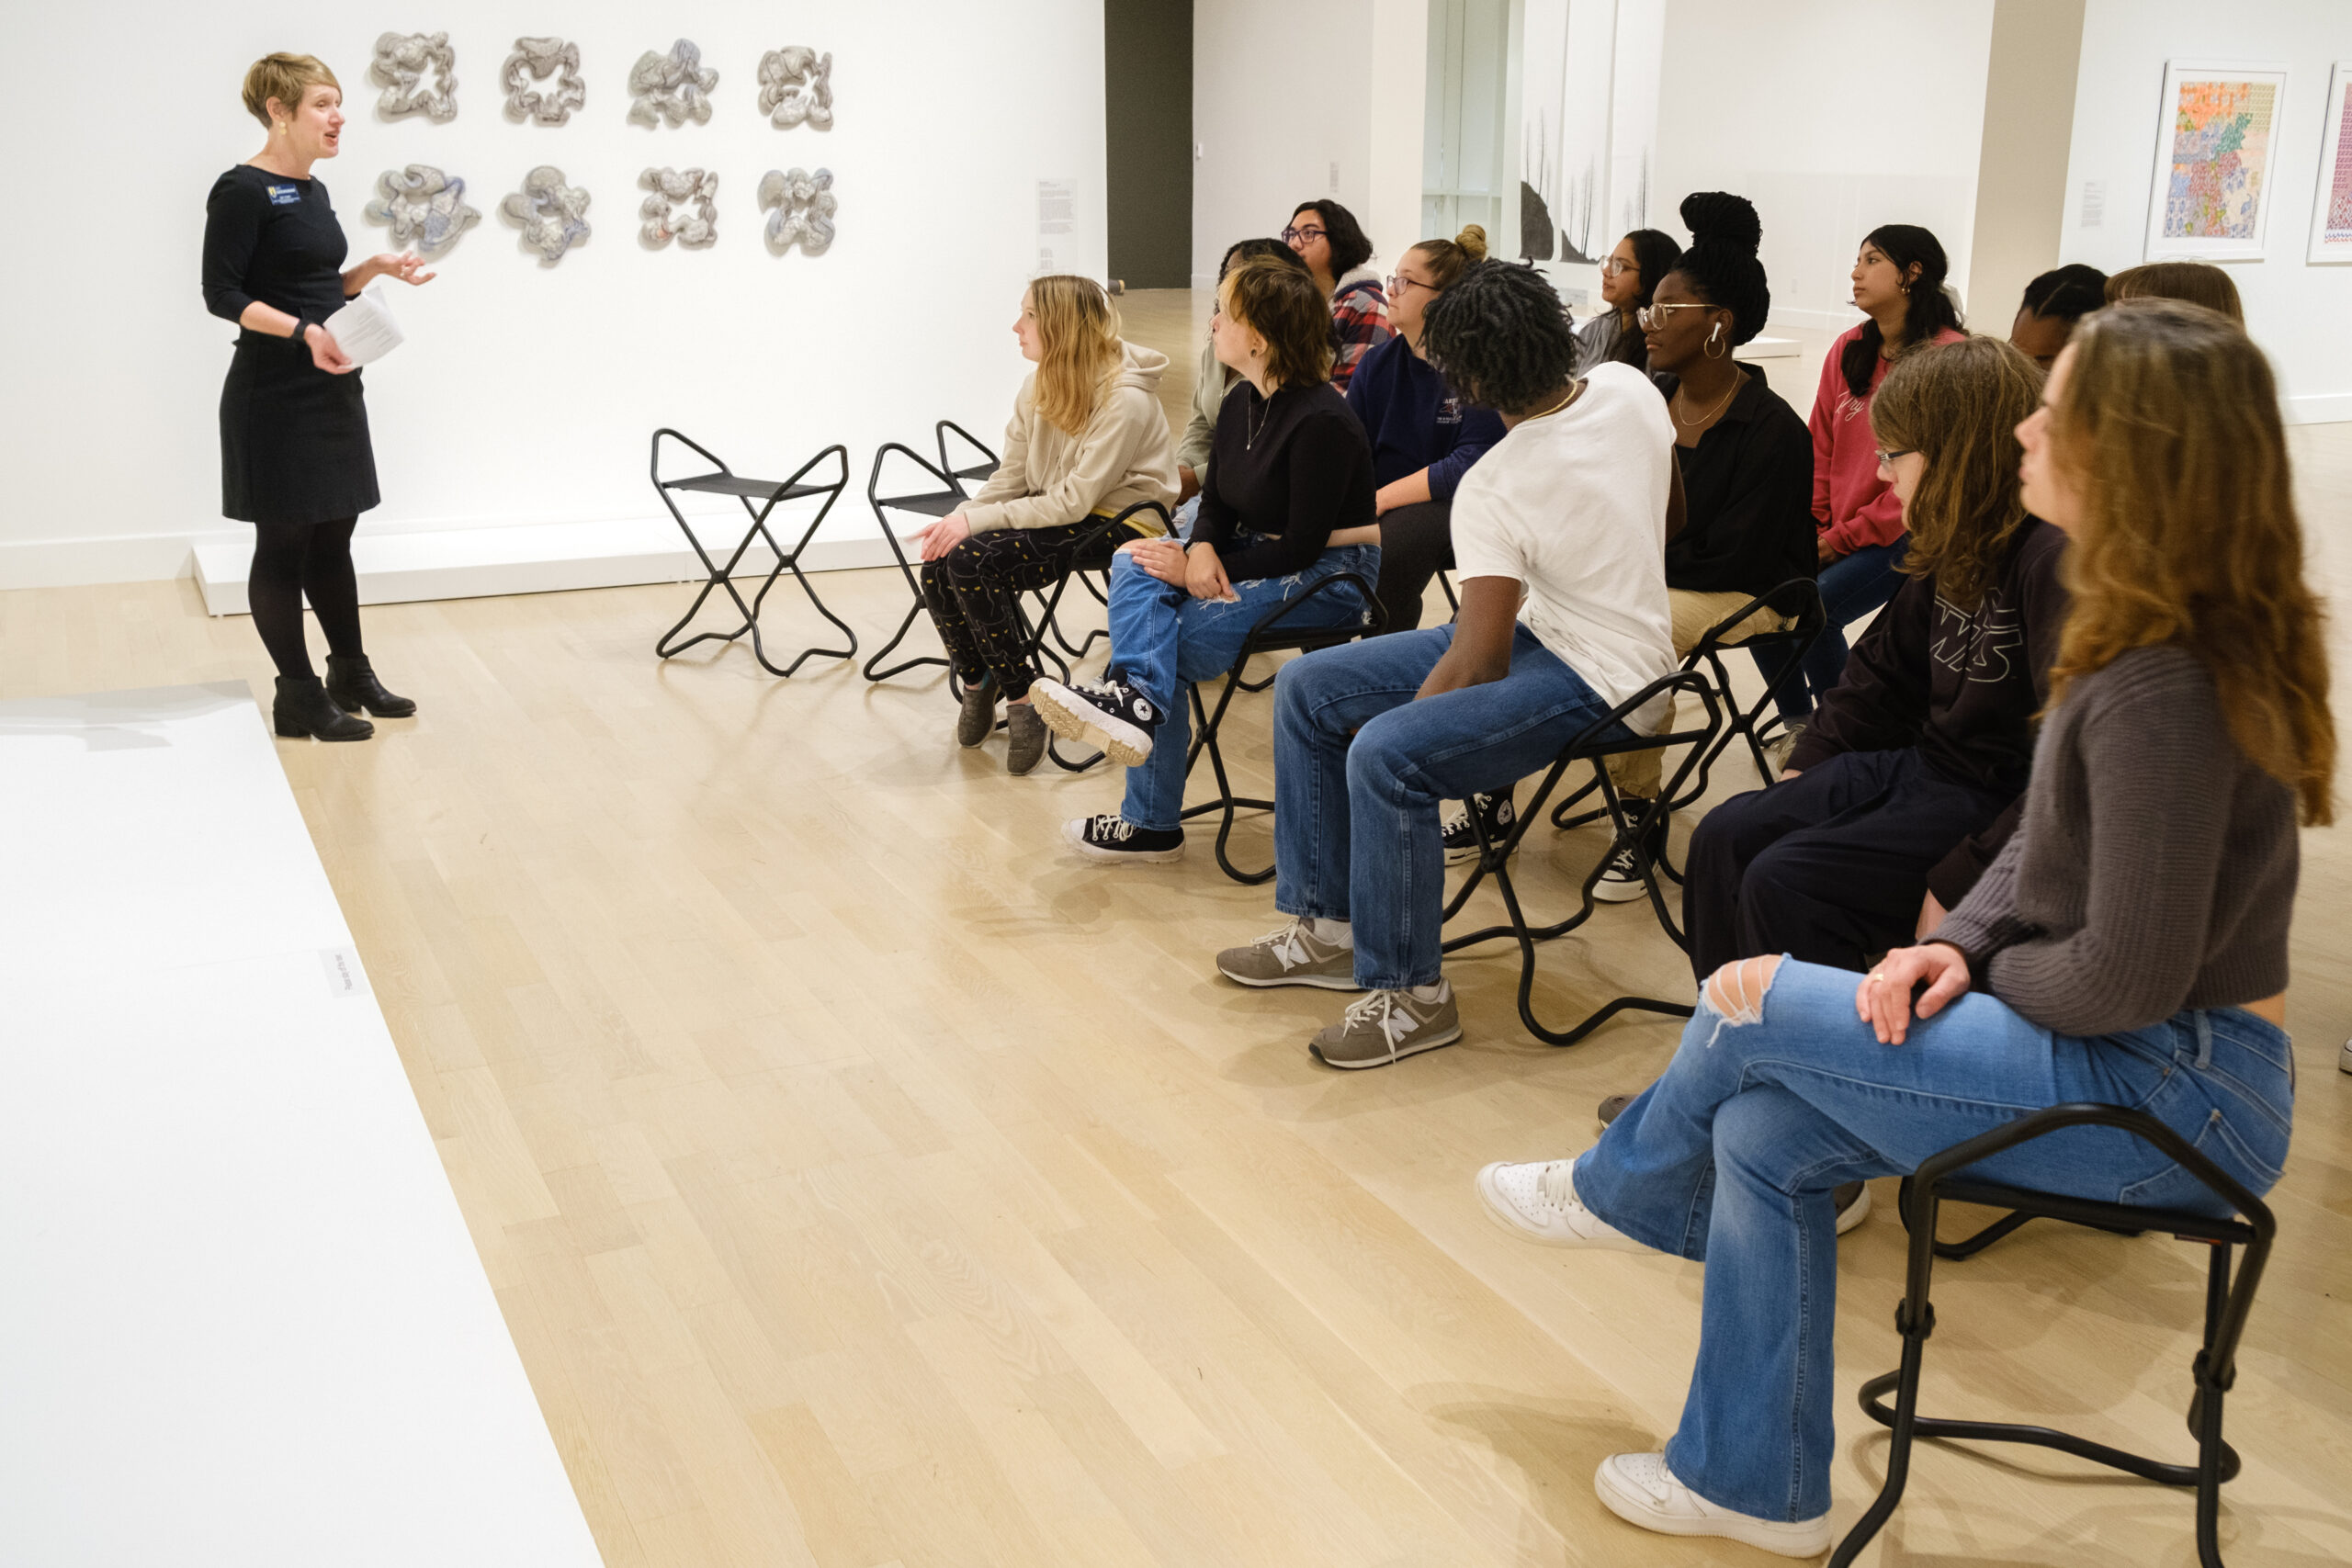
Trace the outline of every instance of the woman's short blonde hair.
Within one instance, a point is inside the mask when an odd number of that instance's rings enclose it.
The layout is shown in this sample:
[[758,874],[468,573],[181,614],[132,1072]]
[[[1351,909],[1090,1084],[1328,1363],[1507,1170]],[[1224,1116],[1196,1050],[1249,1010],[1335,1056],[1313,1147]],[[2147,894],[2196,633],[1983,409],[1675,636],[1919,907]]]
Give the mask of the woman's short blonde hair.
[[322,85],[333,87],[340,94],[340,84],[332,70],[314,55],[278,52],[264,56],[249,68],[243,85],[243,101],[248,111],[267,129],[274,125],[267,105],[273,97],[289,114],[300,106],[310,87]]
[[1089,278],[1069,275],[1049,275],[1035,278],[1029,287],[1029,306],[1036,320],[1042,350],[1036,375],[1036,409],[1039,415],[1070,435],[1080,434],[1101,403],[1108,378],[1124,361],[1119,319],[1102,286]]

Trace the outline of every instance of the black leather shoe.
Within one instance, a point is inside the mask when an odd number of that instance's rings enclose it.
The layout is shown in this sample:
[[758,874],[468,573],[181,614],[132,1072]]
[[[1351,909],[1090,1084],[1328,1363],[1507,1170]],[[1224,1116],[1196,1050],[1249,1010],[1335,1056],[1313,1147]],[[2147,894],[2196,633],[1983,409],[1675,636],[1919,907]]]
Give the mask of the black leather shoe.
[[373,724],[347,714],[330,694],[325,685],[316,676],[294,677],[278,676],[277,680],[272,714],[275,732],[281,737],[297,738],[309,737],[323,741],[362,740],[373,736]]
[[366,656],[347,658],[329,655],[325,689],[339,707],[346,713],[357,713],[363,708],[376,717],[407,717],[418,711],[415,701],[391,694],[380,683]]

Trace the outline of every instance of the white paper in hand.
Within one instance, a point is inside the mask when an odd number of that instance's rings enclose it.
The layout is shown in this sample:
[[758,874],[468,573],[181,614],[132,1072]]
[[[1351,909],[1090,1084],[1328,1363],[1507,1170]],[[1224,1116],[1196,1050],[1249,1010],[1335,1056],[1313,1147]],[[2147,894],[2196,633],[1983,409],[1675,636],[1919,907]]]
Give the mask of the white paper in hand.
[[345,356],[356,366],[367,366],[387,355],[405,340],[384,299],[379,284],[371,284],[323,323]]

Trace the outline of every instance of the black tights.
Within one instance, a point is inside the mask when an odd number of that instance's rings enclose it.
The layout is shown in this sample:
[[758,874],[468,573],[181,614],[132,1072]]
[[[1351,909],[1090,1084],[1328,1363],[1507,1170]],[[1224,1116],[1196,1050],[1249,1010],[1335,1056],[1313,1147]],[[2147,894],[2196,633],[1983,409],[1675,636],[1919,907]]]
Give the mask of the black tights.
[[257,524],[255,547],[248,579],[248,599],[254,624],[281,677],[315,677],[305,642],[302,610],[306,595],[334,655],[349,658],[363,656],[356,578],[349,547],[356,517],[312,525]]

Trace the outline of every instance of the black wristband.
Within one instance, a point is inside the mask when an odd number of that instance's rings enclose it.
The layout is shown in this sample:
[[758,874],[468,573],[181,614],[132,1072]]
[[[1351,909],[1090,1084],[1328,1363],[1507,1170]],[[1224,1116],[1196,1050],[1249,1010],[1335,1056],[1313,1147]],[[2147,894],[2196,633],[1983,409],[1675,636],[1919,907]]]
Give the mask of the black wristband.
[[311,326],[319,324],[305,318],[298,318],[292,335],[296,346],[307,349],[307,332]]

